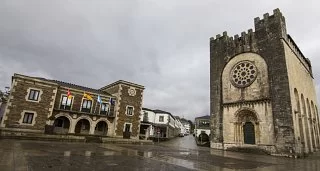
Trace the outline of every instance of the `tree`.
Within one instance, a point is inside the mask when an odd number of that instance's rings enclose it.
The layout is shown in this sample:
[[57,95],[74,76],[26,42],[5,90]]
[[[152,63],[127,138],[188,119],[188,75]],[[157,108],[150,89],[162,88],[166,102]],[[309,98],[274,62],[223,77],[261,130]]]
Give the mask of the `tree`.
[[188,120],[188,122],[190,125],[190,133],[193,133],[195,126],[191,120]]
[[0,102],[4,102],[3,103],[7,102],[10,92],[10,91],[9,87],[5,87],[5,90],[4,91],[0,90]]

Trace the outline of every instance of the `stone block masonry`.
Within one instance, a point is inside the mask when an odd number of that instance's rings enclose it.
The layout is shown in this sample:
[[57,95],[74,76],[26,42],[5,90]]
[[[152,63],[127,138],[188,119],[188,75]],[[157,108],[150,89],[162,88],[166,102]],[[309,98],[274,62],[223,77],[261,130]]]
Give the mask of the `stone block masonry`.
[[[230,146],[243,147],[249,144],[258,147],[264,146],[274,153],[285,155],[298,155],[311,152],[310,148],[312,143],[308,147],[303,144],[313,138],[313,145],[317,143],[316,139],[319,139],[319,129],[317,129],[318,123],[311,123],[308,129],[314,134],[309,139],[301,140],[300,130],[305,129],[306,125],[299,128],[297,118],[294,110],[296,103],[293,92],[295,88],[300,87],[299,90],[306,94],[305,90],[311,90],[313,94],[309,94],[304,99],[312,99],[312,104],[316,103],[316,98],[312,74],[311,63],[302,53],[292,39],[287,33],[285,19],[279,9],[275,9],[271,16],[267,13],[263,15],[263,20],[258,17],[254,19],[254,26],[255,30],[249,28],[248,32],[242,32],[241,36],[237,35],[229,37],[227,32],[223,32],[222,37],[219,33],[215,38],[210,38],[210,92],[211,128],[211,148],[227,149]],[[293,67],[301,76],[294,79],[300,79],[300,82],[294,82],[290,74]],[[315,115],[312,118],[317,121],[318,113],[314,110]],[[298,69],[292,64],[303,66]],[[239,82],[242,86],[233,83],[234,81]],[[300,85],[307,83],[308,87]],[[306,135],[309,131],[304,131]],[[290,49],[291,55],[287,49]],[[229,108],[232,103],[233,107]]]

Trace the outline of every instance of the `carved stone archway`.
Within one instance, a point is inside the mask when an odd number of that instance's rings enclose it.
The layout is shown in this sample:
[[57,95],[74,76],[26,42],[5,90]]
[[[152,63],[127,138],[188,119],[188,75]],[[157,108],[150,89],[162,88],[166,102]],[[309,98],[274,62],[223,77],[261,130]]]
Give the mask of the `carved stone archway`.
[[244,108],[246,109],[242,109],[237,112],[236,112],[234,120],[234,129],[235,135],[234,137],[235,143],[242,144],[259,144],[260,142],[259,120],[256,113],[252,109],[248,109]]

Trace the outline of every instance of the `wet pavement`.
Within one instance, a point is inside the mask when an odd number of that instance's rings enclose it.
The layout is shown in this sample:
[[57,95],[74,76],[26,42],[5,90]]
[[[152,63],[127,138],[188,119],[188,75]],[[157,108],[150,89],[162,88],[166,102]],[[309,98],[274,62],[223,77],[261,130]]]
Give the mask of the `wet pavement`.
[[85,171],[89,170],[100,171],[124,170],[126,171],[137,170],[146,171],[153,170],[165,171],[170,170],[174,171],[191,170],[238,171],[249,170],[267,171],[271,170],[310,171],[320,171],[320,153],[317,152],[305,159],[293,159],[244,153],[229,152],[211,149],[207,147],[198,147],[195,143],[193,135],[183,137],[178,137],[169,141],[157,143],[153,145],[99,144],[77,143],[53,142],[0,139],[0,171],[44,171],[48,170],[57,171]]

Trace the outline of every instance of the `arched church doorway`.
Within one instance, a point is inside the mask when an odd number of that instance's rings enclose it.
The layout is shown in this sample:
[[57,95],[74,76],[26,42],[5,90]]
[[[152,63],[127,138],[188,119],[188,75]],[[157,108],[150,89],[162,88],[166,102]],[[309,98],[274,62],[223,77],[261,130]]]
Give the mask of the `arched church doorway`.
[[234,122],[235,128],[235,141],[239,143],[250,144],[256,144],[260,142],[259,119],[258,121],[257,114],[251,109],[246,108],[239,110],[235,115],[235,124]]
[[246,144],[255,144],[255,131],[254,124],[251,122],[246,122],[243,126],[244,142]]

